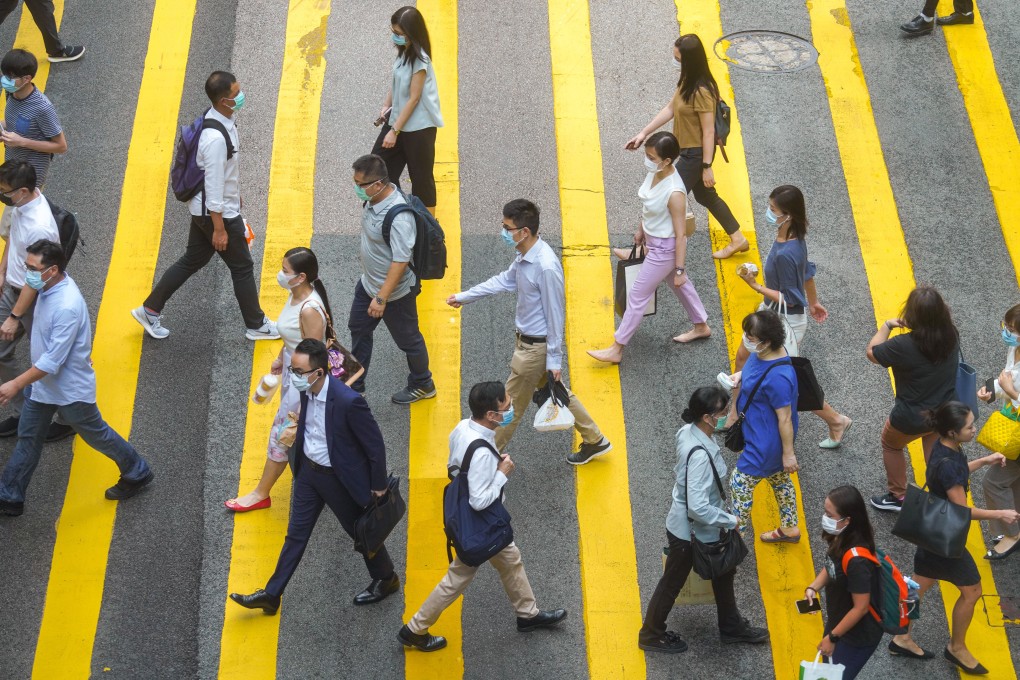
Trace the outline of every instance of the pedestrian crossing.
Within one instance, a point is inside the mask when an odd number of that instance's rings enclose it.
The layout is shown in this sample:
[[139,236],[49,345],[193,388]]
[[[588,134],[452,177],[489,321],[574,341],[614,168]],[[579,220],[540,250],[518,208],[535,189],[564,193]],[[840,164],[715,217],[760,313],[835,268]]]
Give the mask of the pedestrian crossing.
[[[641,434],[627,431],[620,370],[593,364],[582,350],[604,345],[613,331],[611,271],[603,162],[590,8],[585,0],[549,0],[547,6],[555,139],[564,267],[567,284],[567,336],[570,381],[615,447],[609,457],[576,470],[577,552],[583,609],[584,660],[579,676],[604,679],[654,677],[635,641],[643,607],[637,565],[652,548],[635,544],[631,502],[647,500],[633,490],[628,468],[638,460],[626,446]],[[94,362],[98,376],[100,408],[117,431],[131,431],[143,338],[126,312],[145,296],[155,273],[165,215],[167,176],[180,109],[197,0],[155,0],[124,178],[116,236],[96,324]],[[475,66],[458,60],[462,35],[456,0],[423,0],[417,4],[429,22],[445,122],[437,140],[438,217],[447,234],[449,270],[442,282],[427,282],[418,303],[421,327],[428,342],[439,397],[411,406],[407,485],[405,621],[446,571],[441,509],[448,432],[461,417],[461,393],[474,377],[461,376],[462,315],[443,304],[446,292],[461,289],[461,150],[458,82]],[[807,0],[812,42],[822,47],[819,65],[869,291],[868,302],[877,323],[896,316],[916,277],[854,33],[853,14],[842,0]],[[350,20],[327,0],[289,0],[270,166],[265,229],[255,225],[262,243],[261,302],[266,310],[278,309],[287,298],[274,279],[284,250],[313,242],[319,124],[327,60],[342,59],[343,46],[327,45],[327,22]],[[32,673],[35,678],[90,677],[117,511],[97,493],[113,468],[77,439],[56,537]],[[250,592],[272,572],[287,527],[289,472],[274,489],[271,510],[234,515],[229,573],[224,584],[218,670],[220,678],[295,677],[277,668],[282,617],[301,614],[294,599],[272,617],[240,609],[225,599],[228,591]],[[1020,278],[1020,145],[980,15],[975,25],[944,33],[1014,273]],[[800,660],[812,657],[822,631],[820,618],[798,616],[792,605],[818,568],[807,539],[816,533],[799,491],[798,512],[804,538],[798,545],[763,546],[755,540],[757,577],[771,636],[771,670],[755,669],[762,677],[795,678]],[[748,253],[715,264],[728,356],[736,354],[742,318],[759,300],[734,274],[742,260],[760,264],[746,146],[754,142],[742,131],[740,111],[749,93],[734,92],[724,62],[711,60],[713,72],[735,115],[727,150],[731,163],[715,165],[717,179],[752,245]],[[473,650],[464,647],[459,601],[434,628],[449,640],[448,650],[431,655],[407,650],[402,661],[405,678],[465,678]],[[247,408],[237,491],[243,494],[258,482],[274,405]],[[972,650],[992,671],[991,678],[1017,678],[1007,633],[978,614],[967,639]],[[675,0],[676,17],[685,32],[697,32],[707,47],[723,34],[724,0]],[[757,531],[776,524],[776,507],[765,487],[759,488],[752,520]],[[255,344],[249,383],[252,390],[279,348],[278,341]],[[979,532],[972,532],[969,546],[978,563],[986,593],[998,593]],[[722,228],[709,225],[713,250],[727,242]],[[17,39],[31,41],[34,27],[25,16]],[[920,449],[911,447],[913,469],[924,468]],[[48,65],[43,59],[36,82],[44,87]],[[513,659],[490,659],[486,662],[513,669]],[[378,643],[397,645],[385,627]],[[343,301],[333,309],[342,330]],[[58,23],[64,3],[56,2]]]

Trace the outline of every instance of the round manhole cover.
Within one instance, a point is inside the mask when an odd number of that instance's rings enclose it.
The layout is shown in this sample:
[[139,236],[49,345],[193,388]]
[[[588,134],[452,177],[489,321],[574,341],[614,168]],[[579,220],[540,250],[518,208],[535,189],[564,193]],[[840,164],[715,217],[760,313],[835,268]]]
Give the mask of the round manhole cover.
[[795,35],[775,31],[753,30],[733,33],[722,37],[714,45],[716,56],[740,69],[761,73],[788,73],[798,71],[809,67],[817,61],[818,52],[809,41]]

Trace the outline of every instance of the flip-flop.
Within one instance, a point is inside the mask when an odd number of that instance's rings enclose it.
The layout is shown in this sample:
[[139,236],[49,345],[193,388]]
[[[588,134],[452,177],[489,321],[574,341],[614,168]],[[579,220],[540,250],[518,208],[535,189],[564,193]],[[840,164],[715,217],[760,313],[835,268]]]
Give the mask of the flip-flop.
[[[800,534],[793,536],[788,536],[783,533],[779,527],[771,532],[763,533],[759,538],[764,543],[799,543],[801,537]],[[773,537],[772,534],[778,534],[778,537]]]
[[837,441],[830,438],[827,438],[818,444],[819,448],[831,450],[841,447],[843,439],[845,439],[851,428],[854,422],[852,418],[844,429],[843,434],[841,439]]

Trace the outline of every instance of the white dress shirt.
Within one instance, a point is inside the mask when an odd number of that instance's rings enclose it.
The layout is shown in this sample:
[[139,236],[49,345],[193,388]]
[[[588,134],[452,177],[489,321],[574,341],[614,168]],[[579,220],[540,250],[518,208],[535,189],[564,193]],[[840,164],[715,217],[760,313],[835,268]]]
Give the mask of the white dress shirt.
[[24,264],[27,254],[27,247],[41,239],[46,239],[60,244],[58,228],[46,198],[40,192],[37,197],[22,206],[8,208],[11,212],[11,226],[7,248],[7,260],[6,281],[10,286],[21,289],[25,286],[26,270]]
[[239,140],[234,118],[227,118],[211,107],[204,118],[219,121],[225,127],[232,142],[235,154],[227,160],[227,150],[221,131],[214,129],[206,129],[201,132],[196,158],[196,164],[204,170],[204,196],[206,213],[202,211],[203,192],[201,191],[190,201],[189,208],[192,216],[201,216],[213,212],[221,213],[223,218],[231,218],[240,215],[239,164]]
[[[500,459],[484,446],[474,451],[468,472],[469,505],[476,511],[483,510],[500,497],[503,487],[507,481],[506,475],[497,469]],[[494,431],[478,424],[470,419],[463,419],[450,434],[449,442],[450,454],[447,468],[460,467],[469,445],[476,440],[483,439],[496,449]]]
[[309,390],[307,394],[309,398],[306,406],[305,423],[304,454],[311,460],[320,465],[331,467],[332,465],[329,455],[326,433],[326,399],[329,386],[328,382],[316,395]]
[[466,304],[485,297],[503,292],[517,292],[517,299],[515,323],[518,331],[525,335],[546,338],[546,370],[558,370],[562,368],[565,315],[565,289],[563,269],[559,259],[547,243],[539,238],[525,255],[518,254],[509,269],[455,296],[458,302]]

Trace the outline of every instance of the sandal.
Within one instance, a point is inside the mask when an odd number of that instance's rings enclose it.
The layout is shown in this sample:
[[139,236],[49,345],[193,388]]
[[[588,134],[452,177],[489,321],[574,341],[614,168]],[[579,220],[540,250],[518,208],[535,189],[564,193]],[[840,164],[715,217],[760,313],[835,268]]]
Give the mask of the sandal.
[[788,536],[782,532],[781,528],[778,528],[772,531],[764,533],[760,536],[760,540],[764,543],[799,543],[801,538],[800,534],[793,536]]

